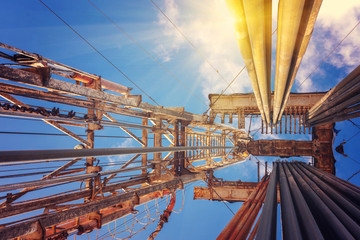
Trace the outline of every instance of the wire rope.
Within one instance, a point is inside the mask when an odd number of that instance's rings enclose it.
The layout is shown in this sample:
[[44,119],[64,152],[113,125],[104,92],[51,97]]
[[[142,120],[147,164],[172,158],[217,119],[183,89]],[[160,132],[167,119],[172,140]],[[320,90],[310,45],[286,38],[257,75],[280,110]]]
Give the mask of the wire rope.
[[62,18],[53,10],[41,0],[37,0],[43,5],[51,12],[68,27],[77,35],[88,45],[96,52],[106,61],[111,65],[122,75],[136,87],[145,95],[152,101],[157,105],[159,106],[159,104],[149,95],[139,86],[132,80],[111,61],[105,56],[94,46],[88,41],[78,32],[72,27]]
[[330,52],[314,69],[296,88],[295,91],[304,84],[304,82],[308,80],[311,75],[319,68],[321,64],[327,60],[334,52],[343,42],[356,28],[360,23],[360,21],[357,22],[357,23],[345,36]]

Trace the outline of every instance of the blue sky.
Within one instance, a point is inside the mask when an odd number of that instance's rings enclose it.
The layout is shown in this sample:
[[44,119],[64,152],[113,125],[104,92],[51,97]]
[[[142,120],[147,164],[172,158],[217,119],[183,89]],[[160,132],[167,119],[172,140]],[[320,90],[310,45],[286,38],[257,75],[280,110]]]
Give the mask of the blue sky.
[[[178,1],[170,0],[156,2],[194,45],[197,50],[193,49],[189,44],[160,13],[150,1],[92,0],[94,4],[105,13],[144,48],[154,58],[165,67],[158,64],[102,15],[86,0],[76,1],[57,1],[43,0],[49,6],[161,105],[171,107],[184,105],[187,111],[202,114],[207,108],[209,93],[220,93],[240,70],[244,66],[234,35],[232,20],[229,15],[224,0],[193,1],[189,0]],[[134,88],[132,94],[142,94],[133,85],[95,52],[38,1],[16,0],[2,2],[0,41],[18,48],[37,53],[54,60],[103,77],[107,79]],[[360,20],[360,4],[352,0],[337,1],[329,0],[323,2],[311,40],[296,77],[293,91],[327,91],[356,67],[360,61],[360,27],[356,28],[337,49],[304,83],[300,88],[296,88]],[[222,202],[192,201],[192,189],[186,192],[186,199],[183,213],[173,214],[157,239],[214,239],[230,219],[232,215]],[[0,150],[72,148],[77,142],[65,137],[52,137],[1,135],[0,142]],[[256,163],[249,161],[217,172],[216,176],[230,180],[255,181]],[[16,131],[57,132],[45,123],[1,118],[1,131]],[[346,179],[360,168],[360,163],[335,153],[337,176]],[[336,129],[342,129],[335,140],[335,146],[357,133],[360,129],[348,122],[337,123]],[[226,93],[241,92],[251,92],[251,86],[247,75],[244,71]],[[137,146],[135,141],[107,139],[97,139],[96,147]],[[360,134],[345,145],[345,151],[353,159],[360,161],[360,153],[355,150],[360,141]],[[282,135],[264,136],[257,134],[254,139],[268,138],[309,139],[309,136]],[[276,27],[277,1],[273,1],[273,31]],[[156,227],[152,226],[133,239],[143,239]],[[273,38],[273,66],[275,64],[276,33]],[[123,134],[108,128],[99,134]],[[350,181],[360,186],[360,174]],[[235,211],[240,207],[239,203],[227,204]],[[258,128],[260,123],[256,120],[252,125],[254,129]],[[144,94],[142,100],[152,103]],[[360,119],[354,119],[355,124],[360,124]],[[181,205],[181,192],[177,206]],[[37,101],[25,101],[34,105]],[[258,158],[262,161],[274,159]],[[122,160],[115,157],[112,161]]]

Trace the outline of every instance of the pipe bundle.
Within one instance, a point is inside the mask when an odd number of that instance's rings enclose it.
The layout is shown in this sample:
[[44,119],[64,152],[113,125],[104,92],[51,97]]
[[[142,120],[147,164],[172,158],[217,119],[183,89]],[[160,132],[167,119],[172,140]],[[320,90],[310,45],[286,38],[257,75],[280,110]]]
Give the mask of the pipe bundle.
[[264,122],[268,124],[276,124],[282,116],[298,69],[310,39],[313,29],[322,1],[323,0],[279,0],[276,55],[275,84],[274,102],[271,104],[271,71],[272,11],[272,0],[226,0],[229,10],[234,20],[237,41],[246,66],[255,96],[257,104]]

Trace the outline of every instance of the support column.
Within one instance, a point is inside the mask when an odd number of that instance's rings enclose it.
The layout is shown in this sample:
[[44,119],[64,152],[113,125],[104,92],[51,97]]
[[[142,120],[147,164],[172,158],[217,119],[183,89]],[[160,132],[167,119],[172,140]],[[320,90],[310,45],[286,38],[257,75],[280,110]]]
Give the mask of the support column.
[[[143,147],[147,147],[148,145],[148,130],[145,128],[143,128],[142,131],[142,141],[144,145]],[[142,166],[146,166],[147,164],[147,154],[145,153],[143,154],[142,155]],[[144,126],[148,126],[148,120],[145,118],[143,118],[142,121],[142,125]],[[147,173],[147,169],[142,169],[142,175],[146,175]]]
[[[161,163],[162,157],[161,159],[162,154],[160,153],[154,153],[155,172],[155,177],[160,177],[161,175]],[[161,147],[162,145],[162,137],[161,130],[155,130],[154,133],[154,147]],[[156,127],[159,128],[163,127],[162,126],[162,122],[161,119],[157,119],[157,123]]]

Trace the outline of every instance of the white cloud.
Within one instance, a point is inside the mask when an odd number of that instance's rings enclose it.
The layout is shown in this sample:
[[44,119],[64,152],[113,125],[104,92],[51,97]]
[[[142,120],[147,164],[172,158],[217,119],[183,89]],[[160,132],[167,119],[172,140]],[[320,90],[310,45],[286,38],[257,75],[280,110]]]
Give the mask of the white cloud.
[[[329,0],[327,1],[323,1],[317,20],[312,37],[299,69],[296,80],[295,86],[299,85],[315,68],[337,45],[350,31],[360,20],[360,2],[349,0],[340,1],[334,0]],[[325,62],[333,66],[338,69],[343,68],[348,72],[354,69],[360,62],[360,50],[359,46],[360,38],[360,26],[358,26],[341,44]],[[328,90],[329,86],[327,85],[321,85],[313,81],[313,78],[317,76],[326,77],[326,74],[323,69],[325,63],[323,63],[298,90],[301,91]]]
[[[167,15],[178,27],[197,49],[195,51],[188,43],[161,14],[158,14],[158,25],[163,28],[163,33],[166,40],[158,44],[156,52],[158,57],[165,61],[170,61],[175,54],[181,49],[189,49],[193,52],[194,58],[199,58],[203,60],[198,69],[200,81],[203,88],[202,92],[205,100],[209,93],[221,92],[243,67],[243,61],[236,43],[232,19],[229,15],[225,1],[212,0],[205,3],[187,2],[182,2],[183,6],[179,6],[172,0],[166,0],[161,7]],[[251,85],[245,70],[232,86],[228,89],[227,93],[236,92],[245,92],[251,90]],[[221,74],[226,81],[222,80]],[[190,8],[185,4],[189,4]]]
[[[110,164],[117,164],[117,163],[129,160],[133,155],[120,155],[118,156],[111,156],[107,157],[108,160]],[[131,138],[127,138],[122,142],[111,147],[116,148],[123,148],[136,147],[135,141]],[[115,166],[110,166],[104,170],[118,169],[121,166],[117,165]]]
[[[206,101],[209,93],[219,93],[228,86],[208,63],[209,62],[229,83],[244,65],[235,37],[233,23],[224,0],[210,0],[203,2],[165,0],[158,3],[160,7],[194,45],[200,54],[193,50],[186,40],[180,35],[162,14],[158,12],[158,19],[157,23],[163,30],[162,42],[157,44],[156,53],[159,58],[165,62],[171,61],[182,49],[192,51],[193,57],[199,59],[203,55],[208,62],[202,61],[198,68],[198,80],[202,86],[202,95]],[[322,60],[356,24],[360,19],[360,2],[351,0],[345,0],[340,2],[336,0],[323,1],[314,30],[313,35],[299,69],[295,82],[295,86],[299,85],[315,68]],[[358,27],[325,62],[337,68],[343,68],[349,73],[360,61],[360,50],[358,46],[360,41],[360,27]],[[297,91],[323,91],[328,90],[333,84],[319,84],[316,78],[320,77],[327,78],[325,70],[323,71],[324,63],[304,83]],[[226,93],[252,91],[250,82],[246,70]],[[273,1],[273,31],[276,27],[278,1]],[[275,33],[273,44],[273,62],[275,58],[276,37]]]
[[[155,53],[162,62],[170,62],[172,55],[177,53],[182,46],[185,40],[180,36],[178,32],[176,32],[170,22],[165,18],[160,11],[157,15],[157,24],[164,30],[162,31],[163,35],[162,42],[158,44],[154,51]],[[174,0],[165,0],[163,5],[159,6],[166,15],[176,24],[178,23],[179,10]]]

